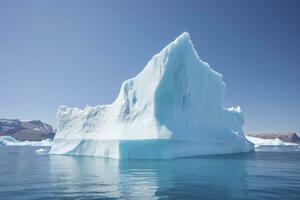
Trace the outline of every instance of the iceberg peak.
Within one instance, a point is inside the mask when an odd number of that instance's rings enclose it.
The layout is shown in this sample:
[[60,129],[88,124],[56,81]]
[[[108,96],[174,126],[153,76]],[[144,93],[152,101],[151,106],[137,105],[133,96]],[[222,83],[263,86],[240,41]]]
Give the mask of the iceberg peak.
[[211,69],[208,64],[200,60],[187,32],[184,32],[151,59],[140,73],[135,77],[123,82],[118,96],[112,104],[89,107],[83,110],[76,108],[61,107],[57,113],[58,125],[57,133],[50,154],[89,155],[122,159],[161,159],[190,156],[213,154],[220,154],[251,151],[255,147],[245,138],[242,128],[244,120],[242,112],[238,109],[229,109],[223,108],[223,98],[225,90],[225,85],[220,74]]
[[189,47],[190,48],[194,50],[195,52],[191,39],[190,40],[190,35],[188,32],[184,32],[180,35],[173,41],[162,50],[162,53],[164,49],[169,49],[169,50],[174,48],[175,49],[180,50],[184,50],[184,49]]
[[191,41],[190,38],[190,34],[187,32],[183,32],[182,34],[177,37],[174,41],[180,42],[178,41],[186,42],[190,42]]

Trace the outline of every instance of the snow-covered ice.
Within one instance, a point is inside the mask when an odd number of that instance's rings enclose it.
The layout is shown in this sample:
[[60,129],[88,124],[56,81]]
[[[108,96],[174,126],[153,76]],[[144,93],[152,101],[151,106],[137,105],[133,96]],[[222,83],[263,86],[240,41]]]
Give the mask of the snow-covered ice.
[[14,138],[10,136],[1,136],[0,139],[0,146],[52,146],[53,141],[51,139],[47,139],[40,141],[18,141]]
[[106,157],[120,159],[166,159],[180,157],[215,154],[223,154],[253,151],[254,145],[245,138],[242,128],[244,120],[240,107],[227,109],[223,107],[223,98],[226,86],[222,80],[222,75],[213,70],[208,64],[200,60],[193,46],[188,33],[183,33],[149,61],[141,72],[135,77],[123,82],[118,96],[112,104],[108,105],[88,106],[82,110],[78,108],[70,108],[66,106],[60,106],[57,114],[58,128],[50,154],[84,155]]
[[38,154],[47,154],[48,152],[48,150],[47,149],[39,148],[41,149],[37,149],[35,152]]
[[253,143],[258,147],[259,146],[296,146],[299,144],[293,143],[285,142],[279,139],[280,138],[272,139],[264,139],[255,137],[247,136],[246,137],[247,139]]
[[292,143],[286,142],[283,141],[278,138],[274,139],[264,139],[255,137],[247,136],[245,137],[251,142],[255,144],[255,151],[299,151],[300,149],[300,145],[296,143]]

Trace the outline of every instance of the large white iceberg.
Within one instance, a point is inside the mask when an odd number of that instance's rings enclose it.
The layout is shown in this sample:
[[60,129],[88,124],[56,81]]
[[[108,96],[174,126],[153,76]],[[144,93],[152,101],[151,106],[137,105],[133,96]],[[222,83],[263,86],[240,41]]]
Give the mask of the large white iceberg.
[[142,71],[135,77],[123,82],[118,97],[111,105],[100,105],[93,107],[87,106],[84,110],[60,106],[57,114],[58,128],[50,154],[84,155],[106,157],[120,159],[166,159],[180,157],[214,154],[223,154],[252,151],[255,147],[245,138],[242,128],[244,121],[243,115],[239,108],[223,108],[223,100],[225,85],[220,74],[211,69],[209,65],[201,60],[194,49],[188,33],[183,33],[150,60]]

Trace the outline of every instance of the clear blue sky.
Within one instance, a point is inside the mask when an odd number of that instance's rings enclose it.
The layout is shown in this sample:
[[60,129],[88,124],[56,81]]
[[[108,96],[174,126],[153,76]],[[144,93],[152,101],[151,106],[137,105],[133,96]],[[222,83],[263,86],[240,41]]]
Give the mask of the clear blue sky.
[[0,118],[39,119],[56,126],[55,116],[58,106],[62,104],[84,108],[85,104],[94,105],[111,103],[117,95],[122,81],[134,76],[142,69],[150,58],[184,31],[189,32],[195,47],[201,59],[207,62],[217,71],[221,73],[226,84],[225,106],[240,105],[244,113],[246,122],[245,131],[300,131],[300,0],[277,0],[195,1],[91,1],[65,1],[61,0],[37,1],[0,0]]

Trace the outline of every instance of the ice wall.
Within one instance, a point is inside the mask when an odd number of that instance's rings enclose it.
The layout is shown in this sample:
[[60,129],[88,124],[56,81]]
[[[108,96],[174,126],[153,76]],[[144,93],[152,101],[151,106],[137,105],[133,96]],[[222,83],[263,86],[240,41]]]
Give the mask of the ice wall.
[[243,115],[239,108],[223,109],[223,100],[225,85],[222,79],[222,75],[212,70],[208,64],[200,60],[193,46],[188,33],[183,33],[150,60],[142,71],[135,77],[123,82],[118,96],[112,104],[93,107],[88,106],[82,110],[75,108],[69,108],[61,105],[57,113],[58,125],[58,130],[50,153],[55,154],[85,155],[107,157],[122,159],[160,159],[211,154],[220,154],[253,151],[254,147],[245,137],[242,128],[244,121]]

